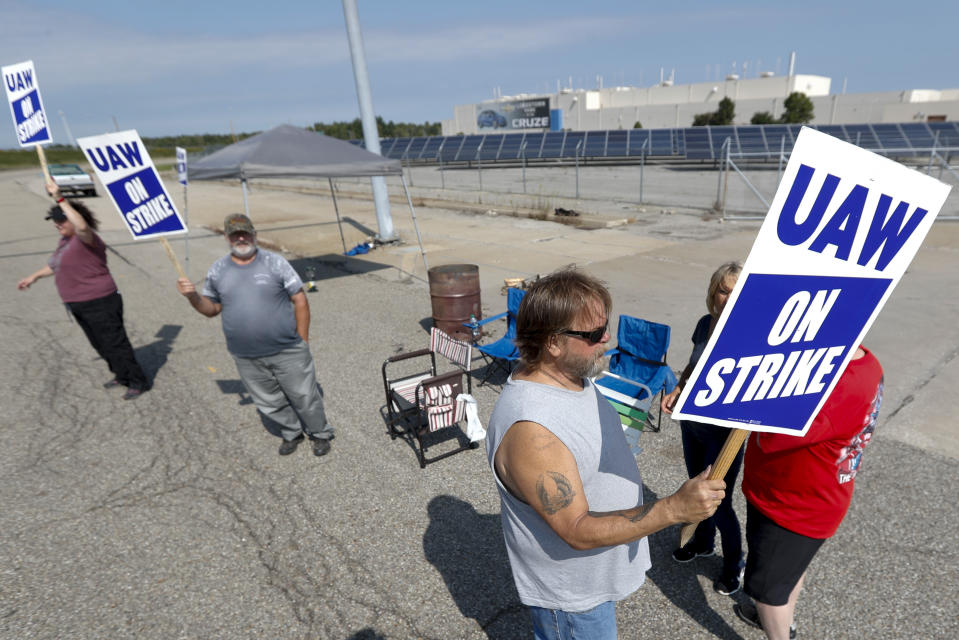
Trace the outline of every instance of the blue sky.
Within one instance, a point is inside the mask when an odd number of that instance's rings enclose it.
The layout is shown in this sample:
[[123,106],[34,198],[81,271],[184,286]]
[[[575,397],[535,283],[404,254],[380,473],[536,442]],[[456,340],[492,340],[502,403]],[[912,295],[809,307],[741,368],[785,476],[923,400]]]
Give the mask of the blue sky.
[[[617,85],[648,86],[658,81],[661,66],[680,83],[711,81],[734,70],[752,77],[759,70],[786,72],[790,51],[797,51],[797,72],[829,76],[837,93],[846,79],[848,92],[958,88],[959,2],[934,0],[915,5],[900,2],[839,0],[781,4],[755,1],[702,2],[455,0],[358,0],[375,111],[387,120],[424,122],[452,117],[452,106],[490,99],[496,87],[505,95],[554,91],[558,81],[580,88]],[[59,112],[63,110],[75,137],[112,131],[114,116],[122,129],[135,128],[144,136],[210,132],[257,131],[283,123],[299,125],[356,118],[358,111],[341,2],[337,0],[209,1],[163,0],[151,3],[124,1],[0,0],[0,65],[33,59],[55,142],[69,142]],[[0,125],[0,149],[17,147],[11,119]]]

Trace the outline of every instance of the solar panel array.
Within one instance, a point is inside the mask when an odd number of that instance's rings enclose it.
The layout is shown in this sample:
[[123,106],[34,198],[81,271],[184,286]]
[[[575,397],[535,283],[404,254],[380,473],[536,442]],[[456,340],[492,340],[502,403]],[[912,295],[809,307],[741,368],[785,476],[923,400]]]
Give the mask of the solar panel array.
[[[527,132],[381,139],[381,151],[384,156],[409,162],[432,163],[497,162],[528,160],[616,159],[627,159],[644,157],[699,160],[721,159],[727,139],[732,157],[778,158],[780,152],[790,152],[802,125],[772,124],[768,125],[712,126],[668,129],[636,129],[620,130]],[[959,151],[959,122],[911,122],[898,124],[806,125],[837,138],[884,155],[897,157],[926,156],[932,148]]]

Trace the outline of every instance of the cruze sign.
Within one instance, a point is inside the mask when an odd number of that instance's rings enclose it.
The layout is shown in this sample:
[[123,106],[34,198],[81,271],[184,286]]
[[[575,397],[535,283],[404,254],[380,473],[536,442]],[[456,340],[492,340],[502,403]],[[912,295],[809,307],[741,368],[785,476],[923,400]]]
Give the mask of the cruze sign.
[[734,290],[700,361],[678,402],[674,418],[703,421],[743,429],[803,435],[920,246],[951,187],[897,163],[811,129],[802,128],[783,179]]
[[514,101],[501,101],[485,103],[478,108],[477,117],[477,125],[480,130],[489,129],[504,129],[508,130],[529,129],[542,129],[549,128],[550,124],[549,101],[547,97],[541,99]]

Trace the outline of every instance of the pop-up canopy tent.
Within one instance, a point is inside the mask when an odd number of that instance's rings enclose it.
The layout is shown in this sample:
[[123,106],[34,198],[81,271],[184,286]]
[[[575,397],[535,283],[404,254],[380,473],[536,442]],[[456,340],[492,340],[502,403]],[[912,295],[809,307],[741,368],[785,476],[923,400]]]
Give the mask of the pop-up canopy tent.
[[290,125],[280,126],[228,146],[189,165],[187,178],[194,180],[239,179],[242,187],[245,212],[249,215],[246,181],[253,178],[324,177],[328,179],[345,253],[346,249],[332,178],[340,177],[356,177],[397,175],[401,177],[425,266],[426,260],[412,203],[399,160],[385,158],[350,143]]

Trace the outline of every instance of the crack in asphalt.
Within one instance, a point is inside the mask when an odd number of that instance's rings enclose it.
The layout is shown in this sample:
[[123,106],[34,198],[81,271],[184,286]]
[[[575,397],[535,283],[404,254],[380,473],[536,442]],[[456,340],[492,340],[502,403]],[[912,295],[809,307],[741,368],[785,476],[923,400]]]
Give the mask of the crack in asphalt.
[[929,371],[929,374],[915,384],[911,390],[885,419],[886,422],[890,421],[902,410],[911,404],[915,399],[916,394],[933,381],[944,368],[959,356],[959,347],[957,347],[938,360]]
[[[89,527],[106,526],[112,515],[133,508],[155,513],[171,508],[180,511],[184,501],[208,516],[198,522],[215,537],[231,536],[253,554],[265,576],[265,583],[287,602],[302,637],[342,638],[360,617],[376,629],[385,626],[401,637],[429,637],[406,615],[401,602],[381,585],[376,574],[324,523],[322,508],[310,503],[293,476],[280,486],[263,482],[270,472],[231,448],[229,430],[239,425],[224,425],[213,405],[207,406],[197,390],[177,389],[190,395],[178,400],[191,409],[163,422],[143,403],[92,401],[91,385],[99,393],[97,377],[105,367],[86,345],[77,350],[76,336],[61,339],[65,322],[34,322],[8,316],[0,319],[17,337],[3,351],[21,363],[20,374],[11,389],[20,408],[36,420],[36,430],[44,436],[28,443],[28,454],[16,469],[3,472],[0,477],[42,477],[44,487],[59,486],[51,492],[74,491],[81,492],[83,507],[57,517],[32,522],[7,533],[14,545],[26,545],[39,530],[84,524]],[[137,438],[138,449],[151,452],[144,460],[132,455],[116,465],[123,471],[98,479],[104,484],[73,486],[65,454],[78,455],[90,448],[114,446],[118,438]],[[117,434],[110,425],[122,411],[125,433]],[[165,362],[165,374],[177,379],[176,362]],[[1,616],[15,620],[20,607],[13,607]],[[246,427],[260,428],[251,412]],[[216,512],[227,517],[226,529]],[[130,618],[128,628],[137,626]]]

